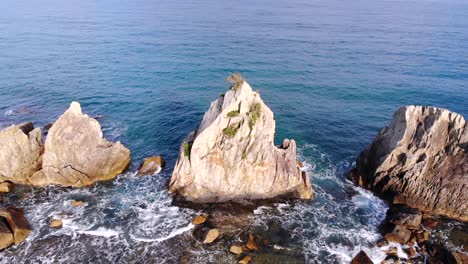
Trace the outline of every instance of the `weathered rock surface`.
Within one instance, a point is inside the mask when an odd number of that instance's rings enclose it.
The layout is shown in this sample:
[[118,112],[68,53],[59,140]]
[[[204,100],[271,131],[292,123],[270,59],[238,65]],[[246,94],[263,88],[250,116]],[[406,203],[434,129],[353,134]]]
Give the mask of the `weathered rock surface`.
[[300,169],[296,162],[296,144],[294,140],[285,140],[280,148],[274,145],[275,122],[272,112],[262,100],[257,92],[254,92],[248,83],[244,81],[240,81],[224,95],[220,97],[212,103],[197,131],[190,133],[181,145],[179,157],[172,176],[169,187],[171,192],[176,193],[193,202],[221,202],[246,198],[251,199],[269,198],[281,195],[292,194],[304,199],[311,199],[313,195],[312,187],[308,175]]
[[42,141],[42,134],[40,128],[35,128],[31,122],[18,125],[13,125],[1,131],[0,132],[0,182],[5,181],[9,181],[21,184],[28,184],[31,176],[41,168],[41,157],[44,147]]
[[30,230],[28,222],[24,216],[22,209],[11,207],[13,208],[4,209],[0,208],[0,222],[3,221],[11,232],[13,237],[13,243],[18,244],[25,240],[29,234],[31,230]]
[[371,260],[365,252],[361,250],[352,260],[350,263],[351,264],[373,264],[372,260]]
[[93,184],[97,181],[108,180],[113,178],[124,171],[128,166],[130,162],[130,151],[119,142],[115,143],[104,140],[100,125],[96,120],[81,112],[80,104],[76,102],[72,102],[69,109],[62,115],[58,119],[49,130],[45,146],[42,165],[42,170],[34,174],[30,179],[31,183],[38,185],[56,184],[66,186],[81,187]]
[[389,126],[382,129],[369,147],[361,153],[357,161],[357,165],[350,175],[354,182],[372,190],[394,203],[403,203],[420,210],[445,216],[464,221],[468,221],[468,151],[468,128],[467,124],[462,116],[444,109],[419,106],[409,106],[400,108],[394,115],[393,119]]
[[162,169],[162,168],[165,164],[165,163],[164,159],[160,156],[154,156],[152,157],[146,158],[143,163],[138,172],[138,175],[153,175],[159,173]]

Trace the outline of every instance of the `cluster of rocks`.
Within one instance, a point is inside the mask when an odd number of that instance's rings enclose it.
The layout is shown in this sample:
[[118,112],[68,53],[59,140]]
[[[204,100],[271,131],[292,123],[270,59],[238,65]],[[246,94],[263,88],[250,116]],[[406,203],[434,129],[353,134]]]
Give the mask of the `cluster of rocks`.
[[383,128],[369,146],[358,157],[355,168],[350,172],[350,178],[358,185],[369,189],[390,203],[391,207],[384,222],[382,229],[385,239],[378,244],[382,246],[390,242],[400,243],[407,253],[408,259],[399,259],[396,253],[396,248],[390,248],[385,263],[412,262],[424,262],[424,258],[431,263],[465,263],[467,256],[456,251],[451,252],[439,245],[432,243],[430,230],[437,226],[437,221],[430,220],[436,215],[444,216],[461,221],[468,221],[468,126],[462,116],[447,110],[433,107],[413,106],[406,106],[396,111],[389,126]]

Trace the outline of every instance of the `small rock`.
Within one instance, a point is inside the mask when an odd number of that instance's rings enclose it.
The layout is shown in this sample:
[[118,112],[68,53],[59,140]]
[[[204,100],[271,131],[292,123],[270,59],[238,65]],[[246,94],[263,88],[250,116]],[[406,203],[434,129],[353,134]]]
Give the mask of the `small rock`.
[[425,230],[422,231],[417,233],[416,235],[416,239],[418,243],[422,243],[428,241],[430,236],[429,232]]
[[365,252],[361,250],[352,260],[350,263],[351,264],[373,264],[372,260],[371,260]]
[[208,244],[211,243],[217,239],[219,235],[219,231],[216,229],[213,229],[209,230],[206,236],[204,241],[203,242],[204,244]]
[[416,250],[414,249],[415,248],[410,246],[409,248],[405,249],[405,251],[410,258],[412,258],[416,256]]
[[390,249],[386,251],[386,254],[390,256],[398,256],[398,249],[395,247],[391,247]]
[[376,244],[377,247],[382,247],[388,245],[389,243],[386,239],[383,239],[379,240]]
[[7,209],[0,209],[0,218],[4,217],[6,223],[11,231],[12,231],[14,243],[18,244],[25,240],[31,231],[28,222],[24,216],[23,209],[12,207]]
[[84,204],[84,202],[82,201],[73,200],[72,202],[71,200],[71,205],[75,207],[83,206]]
[[51,218],[50,221],[50,227],[53,228],[60,228],[63,226],[63,222],[62,219],[57,219]]
[[410,238],[411,234],[411,232],[407,229],[405,227],[399,226],[395,226],[392,232],[391,233],[387,233],[385,236],[386,239],[391,242],[396,242],[402,244],[403,244],[407,243]]
[[247,243],[246,246],[249,250],[257,250],[258,248],[254,238],[253,234],[249,234],[249,238]]
[[196,216],[195,216],[192,222],[192,224],[197,225],[198,225],[202,224],[206,222],[206,218],[204,216],[198,215]]
[[464,253],[456,252],[452,252],[452,255],[456,263],[457,264],[464,264],[468,263],[468,255],[462,254]]
[[242,254],[243,252],[242,246],[236,245],[231,245],[230,250],[230,252],[238,255]]
[[13,184],[10,182],[1,182],[0,185],[0,193],[7,193],[11,192],[13,188]]
[[252,259],[252,257],[250,256],[246,256],[237,263],[239,264],[246,264],[250,263],[250,262]]
[[153,175],[159,173],[164,165],[165,165],[165,160],[160,156],[155,156],[147,158],[146,158],[144,162],[140,168],[138,172],[138,175]]

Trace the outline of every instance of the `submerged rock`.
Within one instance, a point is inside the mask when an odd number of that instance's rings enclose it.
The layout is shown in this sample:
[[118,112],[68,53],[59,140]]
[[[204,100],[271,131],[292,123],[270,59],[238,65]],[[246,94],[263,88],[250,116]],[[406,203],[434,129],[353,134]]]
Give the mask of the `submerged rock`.
[[80,104],[76,102],[72,102],[69,109],[62,115],[58,119],[50,129],[46,140],[41,171],[35,173],[30,179],[31,183],[38,185],[56,184],[66,186],[81,187],[93,184],[97,181],[108,180],[113,178],[124,171],[128,166],[130,162],[130,151],[119,142],[115,143],[104,140],[100,125],[96,120],[81,112]]
[[145,159],[144,162],[140,168],[138,172],[138,175],[153,175],[159,173],[162,169],[165,163],[164,159],[160,156],[153,156],[155,157],[150,157]]
[[275,122],[272,112],[260,97],[259,93],[253,91],[247,82],[240,80],[224,95],[220,97],[212,103],[197,131],[191,132],[183,141],[180,148],[180,154],[169,185],[170,191],[194,202],[221,202],[230,200],[271,198],[276,196],[291,194],[304,199],[311,199],[313,195],[312,187],[308,176],[296,163],[296,144],[294,140],[285,140],[280,148],[274,145]]
[[41,165],[41,157],[44,147],[42,141],[42,134],[40,128],[35,128],[31,122],[18,125],[13,125],[1,131],[0,132],[0,182],[5,181],[10,181],[14,183],[25,184],[29,184],[29,179],[34,173],[40,169]]
[[371,260],[365,252],[361,250],[352,260],[350,263],[351,264],[373,264],[372,260]]
[[356,167],[351,173],[351,177],[355,183],[370,189],[393,203],[403,203],[426,212],[434,213],[463,221],[468,221],[468,193],[466,189],[468,185],[468,126],[462,116],[447,110],[433,107],[413,106],[401,107],[394,115],[393,119],[389,126],[382,129],[369,147],[361,153],[357,161]]

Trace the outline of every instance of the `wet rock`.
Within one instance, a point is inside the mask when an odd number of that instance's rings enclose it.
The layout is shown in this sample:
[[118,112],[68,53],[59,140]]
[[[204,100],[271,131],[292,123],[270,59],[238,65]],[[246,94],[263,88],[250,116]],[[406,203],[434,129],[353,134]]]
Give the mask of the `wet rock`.
[[25,240],[31,231],[28,222],[24,216],[23,209],[12,207],[7,209],[0,209],[0,218],[3,218],[8,227],[11,231],[13,235],[14,244],[18,244]]
[[418,243],[422,243],[428,241],[430,237],[430,236],[429,232],[425,230],[421,230],[416,233],[416,240]]
[[466,250],[468,250],[468,230],[466,229],[453,229],[449,234],[449,238],[452,243],[456,246],[458,247],[462,247]]
[[254,92],[248,83],[242,80],[224,95],[212,103],[197,131],[191,132],[182,142],[179,153],[179,157],[169,184],[170,192],[175,193],[193,202],[222,202],[231,200],[252,199],[263,199],[283,195],[291,195],[304,199],[312,199],[313,193],[308,175],[300,169],[296,162],[296,144],[294,140],[284,140],[282,146],[277,148],[274,144],[275,122],[272,112],[262,100],[257,92]]
[[239,255],[243,253],[243,251],[242,246],[238,245],[231,245],[230,250],[231,253]]
[[249,262],[253,259],[252,258],[251,256],[245,256],[245,257],[241,259],[238,263],[241,264],[246,264],[251,263]]
[[361,153],[356,163],[356,167],[349,175],[355,183],[372,190],[382,197],[396,204],[403,203],[426,212],[437,214],[464,221],[468,221],[468,193],[465,189],[468,184],[468,127],[463,116],[447,110],[433,107],[413,106],[399,108],[394,115],[390,125],[382,129],[368,148]]
[[57,219],[51,218],[50,221],[50,227],[53,228],[62,228],[63,224],[63,223],[62,219]]
[[155,156],[144,159],[144,162],[140,168],[138,172],[138,175],[153,175],[159,173],[162,169],[162,168],[165,164],[165,160],[160,156]]
[[392,247],[388,249],[385,253],[389,256],[398,256],[398,249],[396,247]]
[[422,225],[427,228],[431,229],[435,229],[439,224],[440,222],[439,220],[433,217],[424,217],[422,221]]
[[376,246],[381,247],[388,245],[389,243],[386,239],[383,239],[379,240],[376,244]]
[[420,228],[422,217],[418,209],[412,208],[402,205],[393,205],[387,213],[387,221],[396,225],[402,226],[408,229],[414,230],[418,230]]
[[460,252],[452,252],[453,259],[454,259],[456,264],[464,264],[468,263],[468,255]]
[[41,157],[44,147],[42,141],[42,134],[40,128],[34,128],[33,124],[30,122],[17,125],[13,125],[0,131],[0,182],[5,181],[22,184],[29,184],[31,176],[41,168]]
[[206,218],[204,216],[198,215],[196,216],[195,216],[192,222],[192,224],[197,225],[198,225],[202,224],[206,222]]
[[10,182],[1,182],[0,185],[0,193],[7,193],[11,192],[13,188],[13,184]]
[[395,226],[392,231],[392,232],[385,234],[385,237],[388,241],[402,244],[406,244],[409,240],[411,235],[411,232],[407,229],[405,227],[399,226]]
[[85,203],[86,202],[74,200],[69,203],[74,207],[79,207],[84,205]]
[[207,210],[210,216],[207,220],[208,224],[214,227],[224,234],[229,235],[235,235],[245,229],[252,224],[253,209],[249,207],[240,204],[232,203],[222,203]]
[[257,245],[255,241],[255,238],[253,234],[249,234],[249,238],[247,242],[246,247],[249,250],[256,250],[258,249]]
[[1,216],[0,218],[0,250],[1,250],[9,246],[14,243],[13,235],[7,224]]
[[372,260],[371,260],[365,252],[361,250],[351,261],[350,264],[373,264]]
[[205,238],[203,242],[204,244],[208,244],[213,242],[217,239],[219,235],[219,231],[216,229],[213,229],[209,230],[205,237]]
[[416,256],[416,249],[415,251],[414,247],[411,246],[407,248],[406,247],[405,251],[410,258],[412,258]]
[[30,179],[31,183],[37,185],[44,185],[53,184],[76,187],[81,187],[90,185],[98,181],[109,180],[121,173],[127,168],[130,162],[130,151],[119,142],[115,143],[104,140],[100,125],[96,120],[82,113],[80,104],[76,102],[72,102],[69,109],[62,115],[58,119],[50,129],[46,140],[41,171],[35,173]]

